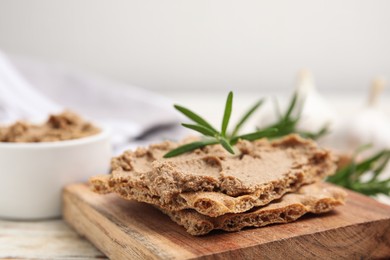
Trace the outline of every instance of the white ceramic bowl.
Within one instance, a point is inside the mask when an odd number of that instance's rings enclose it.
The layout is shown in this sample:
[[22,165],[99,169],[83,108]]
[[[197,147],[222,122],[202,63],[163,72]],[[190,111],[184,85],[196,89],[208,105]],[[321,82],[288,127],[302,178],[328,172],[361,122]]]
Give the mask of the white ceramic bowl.
[[27,220],[50,218],[61,216],[61,192],[63,187],[68,184],[85,181],[91,176],[108,172],[111,154],[111,149],[108,130],[104,129],[101,133],[87,137],[73,140],[54,142],[30,143],[4,143],[0,142],[0,218]]

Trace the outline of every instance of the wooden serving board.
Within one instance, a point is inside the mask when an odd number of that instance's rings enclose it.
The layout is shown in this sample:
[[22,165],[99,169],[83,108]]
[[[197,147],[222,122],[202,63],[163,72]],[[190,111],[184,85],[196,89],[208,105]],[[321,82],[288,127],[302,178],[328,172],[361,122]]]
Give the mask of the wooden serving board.
[[65,219],[80,235],[84,236],[111,259],[287,259],[336,259],[345,258],[349,259],[390,258],[390,207],[380,203],[368,197],[349,191],[346,205],[339,207],[332,212],[322,215],[306,215],[296,222],[285,224],[273,225],[261,228],[251,228],[238,232],[231,233],[220,231],[215,231],[203,237],[194,237],[186,233],[184,229],[172,221],[166,216],[150,205],[124,200],[114,194],[100,195],[91,192],[86,184],[75,184],[65,188],[63,196],[63,213]]

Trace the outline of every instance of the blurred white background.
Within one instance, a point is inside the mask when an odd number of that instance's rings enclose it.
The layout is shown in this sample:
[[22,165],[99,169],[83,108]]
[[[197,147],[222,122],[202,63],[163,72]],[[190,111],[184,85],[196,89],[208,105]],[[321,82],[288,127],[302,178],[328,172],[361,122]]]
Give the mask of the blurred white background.
[[71,0],[63,1],[41,0],[1,0],[0,5],[0,48],[9,53],[24,55],[51,62],[57,62],[160,92],[182,90],[274,90],[290,89],[297,72],[302,67],[310,68],[314,72],[320,90],[366,91],[373,76],[380,74],[390,79],[390,2],[385,0],[371,0],[315,1],[308,0],[282,1],[264,1],[192,0],[188,1],[172,0],[161,1],[145,0]]

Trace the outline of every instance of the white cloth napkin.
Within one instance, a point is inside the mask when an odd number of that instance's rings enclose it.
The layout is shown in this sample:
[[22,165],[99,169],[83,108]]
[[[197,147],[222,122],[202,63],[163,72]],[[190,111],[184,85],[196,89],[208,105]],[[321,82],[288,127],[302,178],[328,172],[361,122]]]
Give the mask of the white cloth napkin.
[[10,123],[16,120],[27,119],[34,121],[44,120],[48,113],[55,113],[61,111],[61,107],[45,97],[35,90],[28,82],[23,79],[8,60],[5,55],[0,52],[0,120],[4,123]]
[[131,147],[165,138],[173,139],[182,137],[182,132],[177,126],[179,121],[177,113],[173,110],[172,103],[167,99],[152,92],[133,86],[113,82],[83,73],[72,71],[58,65],[51,65],[14,57],[10,58],[0,52],[0,123],[10,123],[21,119],[35,122],[44,120],[50,114],[59,112],[67,108],[110,128],[112,132],[112,140],[117,152]]

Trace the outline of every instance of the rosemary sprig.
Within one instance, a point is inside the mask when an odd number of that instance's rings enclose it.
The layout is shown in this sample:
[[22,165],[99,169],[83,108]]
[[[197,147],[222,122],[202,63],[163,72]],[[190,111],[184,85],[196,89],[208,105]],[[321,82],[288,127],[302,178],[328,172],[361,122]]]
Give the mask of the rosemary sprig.
[[[356,157],[363,149],[359,149],[353,157],[351,162],[347,165],[337,171],[336,174],[327,178],[327,181],[335,184],[358,192],[363,194],[372,196],[380,194],[390,195],[390,178],[382,180],[380,178],[383,171],[386,167],[390,160],[390,150],[383,150],[360,162],[357,162]],[[362,177],[367,174],[370,174],[369,179],[365,181]]]
[[302,110],[304,99],[298,95],[298,92],[295,92],[284,114],[280,113],[280,109],[277,105],[276,110],[279,119],[274,123],[263,128],[258,128],[255,132],[242,135],[238,135],[238,134],[242,127],[253,114],[256,110],[260,108],[264,100],[262,99],[257,102],[243,115],[234,128],[231,134],[227,133],[229,121],[231,116],[233,105],[233,93],[230,92],[227,98],[220,132],[216,130],[213,126],[200,116],[187,108],[177,105],[173,106],[196,124],[187,124],[183,123],[182,126],[198,132],[205,136],[204,140],[199,141],[181,146],[167,153],[164,157],[167,158],[179,155],[186,152],[212,144],[221,144],[226,150],[232,154],[234,154],[233,146],[237,143],[239,139],[250,140],[254,140],[262,138],[278,138],[295,132],[305,138],[316,139],[328,133],[328,126],[326,125],[317,132],[310,132],[302,131],[297,128],[298,123],[301,117],[300,116]]
[[315,132],[311,132],[303,131],[299,130],[297,126],[301,118],[301,114],[304,103],[304,98],[299,96],[298,92],[295,92],[292,97],[286,110],[283,115],[280,111],[280,108],[275,100],[275,111],[277,115],[278,119],[275,123],[269,125],[261,129],[264,130],[274,128],[278,129],[279,131],[273,135],[274,138],[281,137],[292,133],[296,133],[305,138],[310,138],[315,140],[329,133],[329,129],[328,125],[324,125],[319,131]]
[[188,109],[182,106],[176,105],[174,107],[188,118],[196,124],[187,124],[183,123],[182,126],[198,132],[205,136],[202,140],[180,146],[164,155],[164,158],[168,158],[176,156],[208,145],[221,144],[229,153],[234,154],[234,150],[233,146],[237,143],[239,139],[249,140],[250,141],[266,137],[273,137],[278,130],[276,128],[272,127],[262,130],[258,130],[254,132],[242,135],[238,135],[238,134],[242,127],[253,114],[262,104],[263,100],[256,102],[243,116],[239,121],[231,134],[228,134],[228,128],[233,106],[233,93],[229,92],[226,102],[220,132],[216,130],[213,126],[200,116]]

